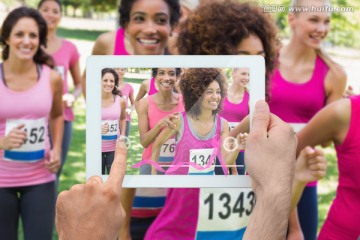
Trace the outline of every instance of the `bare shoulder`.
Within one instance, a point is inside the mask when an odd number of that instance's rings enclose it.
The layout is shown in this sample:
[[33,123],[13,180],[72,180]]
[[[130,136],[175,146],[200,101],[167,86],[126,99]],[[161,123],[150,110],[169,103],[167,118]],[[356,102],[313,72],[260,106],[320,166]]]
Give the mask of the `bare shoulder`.
[[344,124],[347,125],[349,121],[350,117],[351,107],[351,100],[348,98],[345,98],[341,99],[332,103],[329,107],[331,107],[333,117],[336,119],[339,124],[344,125]]
[[115,30],[110,32],[108,32],[101,34],[96,40],[93,49],[92,54],[95,55],[112,55],[114,50],[114,46],[116,34]]
[[334,70],[330,70],[327,75],[326,77],[331,81],[338,82],[345,84],[347,79],[347,76],[345,70],[339,64],[335,63],[334,62],[333,69]]

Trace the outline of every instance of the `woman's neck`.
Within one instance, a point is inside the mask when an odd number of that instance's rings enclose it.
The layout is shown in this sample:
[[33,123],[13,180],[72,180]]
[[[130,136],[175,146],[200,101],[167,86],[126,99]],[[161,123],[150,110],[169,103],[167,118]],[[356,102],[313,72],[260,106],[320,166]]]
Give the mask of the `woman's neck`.
[[31,71],[32,69],[36,64],[32,59],[30,60],[21,60],[9,57],[3,64],[4,68],[8,70],[9,72],[17,74],[22,74]]
[[102,100],[108,100],[113,98],[113,93],[111,92],[102,92]]
[[316,57],[316,53],[314,49],[304,45],[304,44],[300,42],[293,37],[292,37],[288,45],[284,46],[280,51],[280,56],[285,56],[286,59],[292,63],[297,64],[295,63],[303,62],[307,62],[312,60]]
[[236,96],[240,96],[244,95],[245,90],[246,89],[238,84],[234,84],[234,82],[229,89],[229,93],[231,93],[231,95]]
[[50,29],[52,30],[48,30],[48,34],[47,37],[48,41],[53,41],[57,39],[58,38],[56,34],[56,29]]

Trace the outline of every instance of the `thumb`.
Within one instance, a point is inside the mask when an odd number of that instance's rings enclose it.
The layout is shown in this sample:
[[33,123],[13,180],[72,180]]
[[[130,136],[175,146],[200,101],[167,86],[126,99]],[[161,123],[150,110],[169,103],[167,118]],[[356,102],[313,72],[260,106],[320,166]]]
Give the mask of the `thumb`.
[[252,128],[250,132],[250,135],[262,137],[266,137],[267,136],[267,132],[270,121],[270,111],[268,106],[266,102],[262,100],[261,100],[257,102],[255,106],[255,110],[253,116],[252,124]]

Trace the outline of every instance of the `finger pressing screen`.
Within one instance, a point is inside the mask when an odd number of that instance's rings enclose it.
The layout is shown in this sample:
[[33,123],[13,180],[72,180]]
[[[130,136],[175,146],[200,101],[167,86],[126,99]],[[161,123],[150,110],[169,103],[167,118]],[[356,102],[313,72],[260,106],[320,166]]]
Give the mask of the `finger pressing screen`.
[[115,155],[114,159],[108,179],[107,184],[111,184],[115,191],[120,193],[123,180],[126,170],[126,163],[127,153],[126,144],[122,141],[118,141],[116,145]]

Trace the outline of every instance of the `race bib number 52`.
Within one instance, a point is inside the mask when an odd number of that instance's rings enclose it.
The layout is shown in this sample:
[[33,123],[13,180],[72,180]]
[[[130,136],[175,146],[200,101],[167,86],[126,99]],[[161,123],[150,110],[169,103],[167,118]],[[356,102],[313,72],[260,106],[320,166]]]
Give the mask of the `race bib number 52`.
[[45,155],[45,145],[46,129],[45,118],[41,118],[39,119],[31,120],[15,119],[17,120],[7,119],[6,124],[5,134],[6,136],[9,132],[20,124],[25,124],[24,130],[26,133],[26,138],[23,145],[19,148],[4,151],[4,160],[14,161],[35,162],[43,159]]

